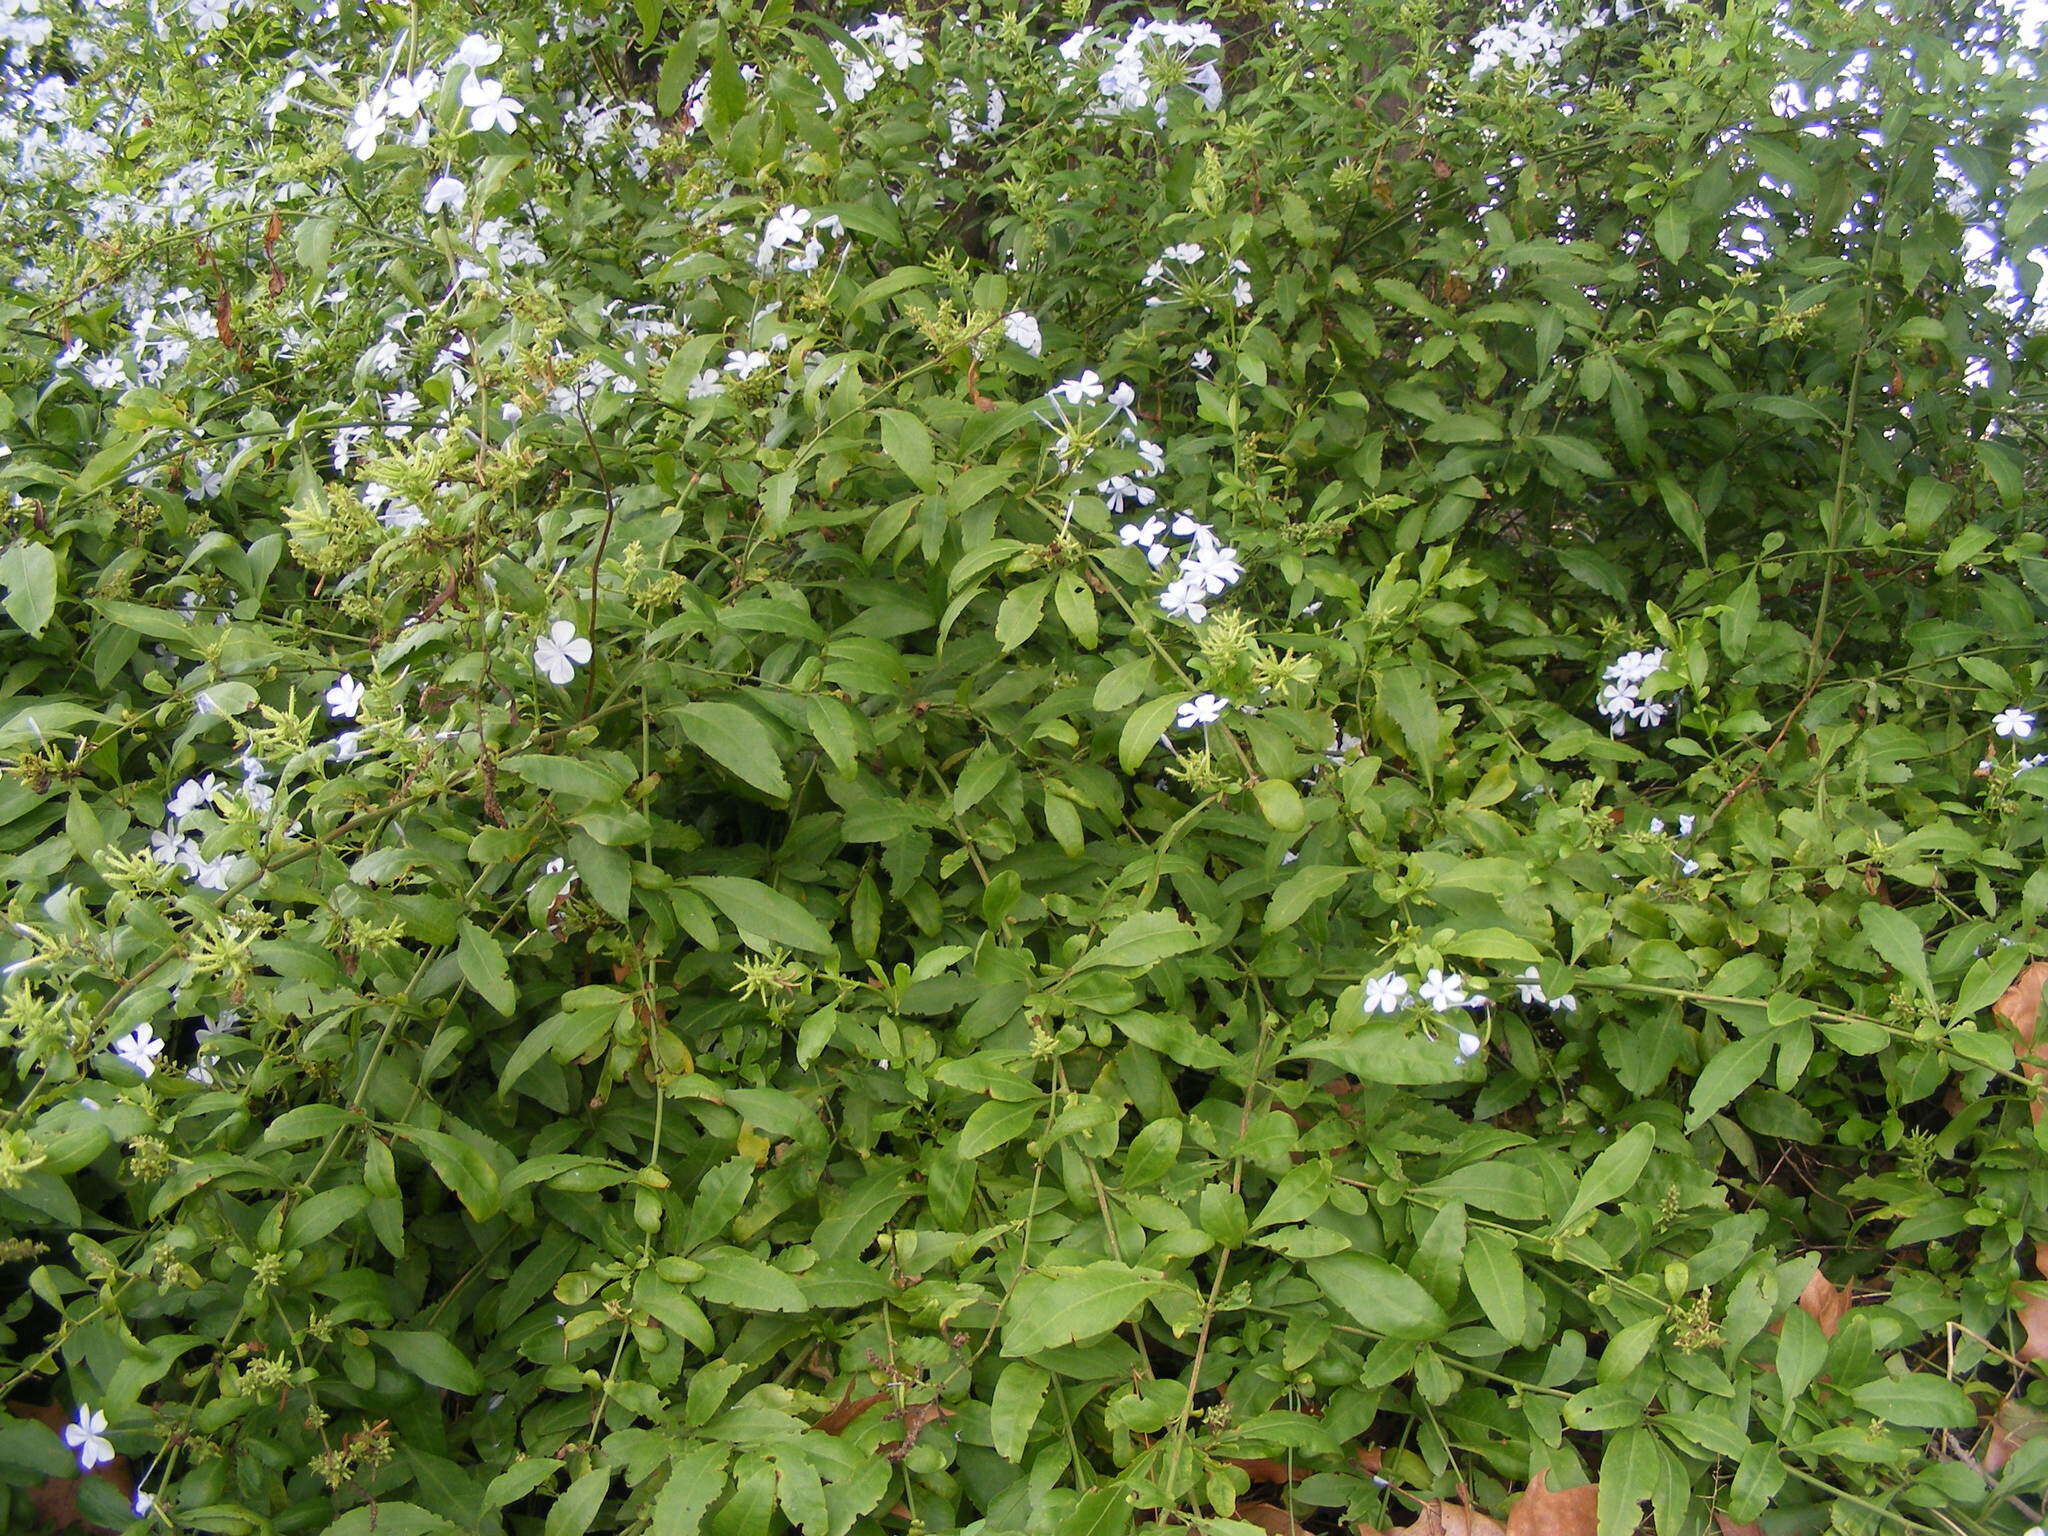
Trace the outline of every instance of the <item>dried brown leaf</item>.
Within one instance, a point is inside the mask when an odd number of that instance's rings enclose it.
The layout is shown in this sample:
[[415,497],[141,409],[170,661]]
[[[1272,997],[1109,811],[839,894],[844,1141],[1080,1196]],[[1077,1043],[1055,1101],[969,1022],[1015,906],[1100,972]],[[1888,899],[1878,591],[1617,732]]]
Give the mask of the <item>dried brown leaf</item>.
[[1274,1504],[1257,1501],[1240,1501],[1235,1510],[1236,1518],[1279,1536],[1310,1536],[1294,1518],[1288,1510]]
[[1441,1501],[1427,1501],[1419,1507],[1416,1523],[1395,1532],[1391,1536],[1508,1536],[1507,1529],[1492,1518],[1464,1506]]
[[840,1402],[816,1421],[813,1427],[832,1436],[840,1434],[867,1409],[885,1400],[888,1394],[879,1392],[856,1400],[852,1398],[850,1383]]
[[889,1416],[900,1418],[904,1426],[904,1436],[895,1443],[882,1447],[882,1454],[892,1461],[900,1461],[916,1444],[923,1430],[934,1422],[952,1417],[952,1411],[935,1402],[924,1402],[907,1405]]
[[2024,1301],[2015,1313],[2027,1336],[2017,1350],[2018,1357],[2026,1362],[2048,1359],[2048,1287],[2026,1285],[2014,1288]]
[[1840,1288],[1829,1282],[1817,1269],[1798,1299],[1799,1307],[1813,1317],[1824,1337],[1833,1338],[1838,1331],[1843,1318],[1853,1302],[1854,1293],[1853,1282]]
[[[2037,1037],[2037,1027],[2044,983],[2048,983],[2048,962],[2034,961],[2027,966],[2003,995],[1992,1004],[1993,1013],[2011,1027],[2018,1037],[2020,1048],[2017,1052],[2021,1071],[2038,1085],[2048,1078],[2048,1041]],[[2037,1096],[2030,1106],[2033,1119],[2038,1122],[2042,1117],[2043,1105]]]
[[1979,1452],[1982,1468],[1994,1475],[2002,1470],[2022,1443],[2048,1432],[2048,1415],[2018,1399],[2006,1399],[1993,1415],[1988,1425],[1989,1433]]
[[1733,1521],[1723,1512],[1715,1510],[1715,1519],[1722,1536],[1763,1536],[1762,1527],[1755,1522],[1737,1523]]
[[1302,1466],[1291,1466],[1269,1458],[1224,1458],[1225,1463],[1245,1472],[1254,1484],[1266,1484],[1285,1485],[1302,1479],[1310,1475],[1310,1469]]
[[1546,1468],[1532,1480],[1527,1491],[1510,1511],[1505,1536],[1597,1536],[1597,1483],[1555,1492],[1548,1489]]

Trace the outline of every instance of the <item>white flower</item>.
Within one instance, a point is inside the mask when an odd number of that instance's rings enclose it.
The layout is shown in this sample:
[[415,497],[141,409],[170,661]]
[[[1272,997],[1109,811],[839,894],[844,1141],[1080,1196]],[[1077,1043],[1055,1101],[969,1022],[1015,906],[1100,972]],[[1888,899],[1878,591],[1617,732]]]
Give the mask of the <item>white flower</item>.
[[777,250],[803,238],[805,228],[812,216],[809,210],[793,205],[783,205],[778,212],[769,219],[762,236],[761,244],[764,251]]
[[196,31],[207,33],[224,28],[228,23],[230,12],[230,0],[187,0],[188,19]]
[[686,392],[688,400],[699,400],[720,394],[723,386],[720,373],[716,370],[706,369],[697,374],[690,383]]
[[144,1023],[117,1041],[113,1047],[114,1053],[146,1079],[155,1071],[155,1059],[164,1050],[164,1042],[154,1036],[151,1025]]
[[361,733],[359,730],[348,730],[336,736],[331,744],[333,751],[333,760],[338,764],[353,760],[359,754]]
[[524,110],[522,102],[505,95],[501,81],[472,75],[463,82],[460,93],[462,104],[471,110],[470,125],[474,132],[488,132],[495,128],[510,132],[516,125],[518,117]]
[[1198,624],[1206,620],[1208,609],[1203,599],[1204,593],[1200,584],[1177,580],[1160,595],[1159,606],[1170,615],[1185,617]]
[[435,71],[428,67],[411,76],[401,76],[394,80],[389,88],[386,99],[390,114],[408,120],[415,117],[438,88],[439,78]]
[[2015,706],[2005,709],[1994,718],[1993,726],[1998,736],[2010,738],[2024,738],[2032,736],[2035,726],[2035,716]]
[[732,349],[728,352],[724,368],[726,372],[733,373],[744,381],[754,373],[767,366],[770,360],[767,352],[759,350]]
[[388,121],[379,104],[371,100],[357,104],[354,110],[352,123],[345,136],[345,144],[351,154],[360,161],[366,161],[373,157]]
[[1196,350],[1190,357],[1190,366],[1199,372],[1206,372],[1213,366],[1213,355],[1208,348],[1204,347]]
[[537,641],[534,650],[534,663],[541,674],[556,685],[566,685],[572,680],[577,666],[590,663],[593,654],[590,640],[578,635],[574,623],[568,620],[557,620],[551,625],[549,634]]
[[332,718],[356,719],[366,693],[365,685],[353,678],[352,674],[344,672],[324,695]]
[[208,806],[221,787],[219,780],[209,773],[200,778],[186,780],[179,786],[166,806],[166,816],[171,821],[182,822],[196,812]]
[[1421,998],[1433,1009],[1443,1011],[1465,1006],[1469,1003],[1465,979],[1461,974],[1454,972],[1448,974],[1432,967],[1420,989]]
[[1004,319],[1004,328],[1007,339],[1033,356],[1040,356],[1042,351],[1042,333],[1038,319],[1022,310],[1010,312]]
[[119,358],[109,355],[100,355],[88,362],[83,371],[84,381],[91,387],[104,390],[118,388],[126,384],[126,367]]
[[1407,979],[1398,973],[1391,971],[1366,980],[1362,1006],[1365,1013],[1393,1014],[1405,1006],[1410,992],[1410,985]]
[[1175,718],[1176,728],[1186,730],[1213,723],[1219,719],[1229,704],[1228,698],[1205,692],[1179,706]]
[[64,1427],[63,1436],[65,1444],[75,1450],[82,1470],[90,1472],[97,1464],[111,1461],[115,1454],[110,1442],[105,1436],[107,1421],[103,1412],[81,1405],[77,1411],[74,1422]]
[[1167,526],[1163,520],[1157,517],[1150,517],[1142,524],[1125,524],[1119,530],[1119,538],[1124,545],[1143,547],[1149,552],[1158,548],[1162,556],[1166,552],[1158,543]]
[[463,210],[466,200],[467,190],[464,183],[451,175],[443,174],[435,179],[428,187],[423,202],[423,213],[431,216],[447,208],[459,213]]
[[1468,1060],[1478,1054],[1483,1043],[1477,1035],[1467,1032],[1461,1032],[1458,1037],[1457,1046],[1460,1057]]
[[1063,399],[1067,405],[1078,405],[1084,402],[1101,399],[1105,392],[1097,372],[1086,369],[1078,378],[1060,381],[1048,394]]
[[135,1515],[139,1518],[147,1516],[155,1506],[155,1496],[147,1491],[138,1489],[134,1496],[133,1507]]
[[479,34],[470,34],[462,40],[451,60],[451,65],[473,69],[483,68],[495,62],[502,54],[502,45]]

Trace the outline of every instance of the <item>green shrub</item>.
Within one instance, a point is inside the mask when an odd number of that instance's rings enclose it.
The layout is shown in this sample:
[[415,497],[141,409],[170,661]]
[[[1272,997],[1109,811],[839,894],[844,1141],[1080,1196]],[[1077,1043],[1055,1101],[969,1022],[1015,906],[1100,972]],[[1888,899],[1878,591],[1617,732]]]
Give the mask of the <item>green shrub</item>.
[[[1770,1531],[2021,1531],[2048,1466],[2025,1285],[2048,1191],[2029,1060],[2048,774],[2031,771],[2048,571],[2037,469],[2044,348],[2024,294],[2048,199],[2011,26],[1731,2],[1506,28],[1374,0],[1175,18],[988,8],[877,19],[659,0],[505,17],[489,35],[440,0],[335,10],[15,3],[6,13],[14,230],[0,369],[5,1105],[0,1148],[4,1488],[18,1529],[37,1483],[120,1451],[157,1523],[202,1532],[1120,1532],[1134,1523],[1384,1530],[1585,1483],[1600,1536],[1758,1520]],[[128,1496],[88,1480],[79,1508],[118,1526]]]

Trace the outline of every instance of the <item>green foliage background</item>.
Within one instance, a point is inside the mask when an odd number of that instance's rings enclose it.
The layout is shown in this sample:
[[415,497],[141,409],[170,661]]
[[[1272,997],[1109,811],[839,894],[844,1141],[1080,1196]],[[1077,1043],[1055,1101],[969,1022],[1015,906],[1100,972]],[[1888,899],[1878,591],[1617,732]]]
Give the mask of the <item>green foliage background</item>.
[[[451,5],[237,13],[218,31],[94,8],[15,59],[30,83],[82,32],[107,46],[72,86],[80,122],[128,114],[93,172],[9,183],[19,280],[0,306],[5,553],[0,872],[8,895],[0,1184],[7,1399],[96,1407],[175,1529],[215,1532],[1119,1532],[1147,1521],[1236,1533],[1247,1458],[1282,1461],[1307,1530],[1399,1527],[1440,1497],[1499,1515],[1528,1481],[1598,1482],[1601,1536],[1761,1519],[1766,1531],[2019,1531],[2039,1519],[2048,1401],[2015,1316],[2048,1222],[2042,1140],[2010,1033],[1988,1012],[2035,951],[2048,785],[1990,719],[2042,701],[2041,335],[1986,273],[2047,240],[2048,183],[2023,152],[2041,92],[2001,19],[1687,3],[1588,28],[1553,69],[1468,76],[1475,20],[1377,0],[1229,11],[1220,112],[1175,87],[1165,112],[1106,113],[1049,12],[918,14],[924,57],[850,101],[839,18],[642,1],[493,19],[518,128],[467,134],[450,75],[425,146],[342,147],[348,114],[378,80],[444,60],[475,20]],[[1054,416],[1047,390],[1086,369],[1130,383],[1162,510],[1211,522],[1247,570],[1200,626],[1171,616],[1096,484],[1141,465],[1104,401]],[[94,388],[68,344],[131,358],[145,308],[204,322],[167,372]],[[1673,720],[1616,738],[1596,706],[1605,666],[1655,647]],[[1366,977],[1460,970],[1490,1008],[1366,1016]],[[817,272],[760,269],[754,242],[783,203],[844,222]],[[211,771],[220,789],[187,819],[223,890],[151,854],[176,787]],[[0,1427],[2,1498],[75,1464],[40,1422]],[[392,425],[367,353],[397,320],[422,414]],[[566,687],[538,674],[534,643],[569,619],[595,650]],[[1818,1268],[1860,1296],[1832,1338],[1794,1303]],[[343,671],[369,686],[348,759],[322,697]],[[1173,300],[1144,270],[1181,241],[1213,284]],[[109,1049],[144,1023],[170,1043],[145,1081]],[[1003,122],[953,135],[948,106],[995,88]],[[464,210],[420,215],[444,170],[467,183]],[[1197,692],[1232,701],[1214,726],[1172,728]],[[494,218],[529,229],[538,260],[484,239]],[[245,750],[266,766],[270,804],[236,792]],[[1042,323],[1042,358],[1004,337],[1011,310]],[[89,1484],[82,1507],[118,1525],[127,1501]],[[584,107],[650,102],[600,133]],[[317,70],[264,122],[288,66]],[[152,217],[184,174],[197,208]]]

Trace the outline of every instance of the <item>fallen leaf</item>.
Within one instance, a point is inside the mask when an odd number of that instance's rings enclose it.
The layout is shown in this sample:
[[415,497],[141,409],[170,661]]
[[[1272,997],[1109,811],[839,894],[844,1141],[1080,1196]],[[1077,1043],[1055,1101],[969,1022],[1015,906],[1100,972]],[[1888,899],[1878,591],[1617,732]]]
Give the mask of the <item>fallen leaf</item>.
[[2009,1399],[2002,1403],[1990,1420],[1988,1436],[1979,1454],[1983,1469],[1993,1475],[2002,1470],[2020,1446],[2027,1441],[2048,1432],[2048,1415],[2017,1399]]
[[1307,1532],[1286,1509],[1269,1503],[1254,1501],[1240,1501],[1235,1509],[1236,1518],[1279,1536],[1308,1536]]
[[1269,1458],[1224,1458],[1224,1463],[1245,1472],[1254,1484],[1267,1484],[1284,1485],[1310,1476],[1310,1469],[1300,1466],[1290,1466]]
[[1755,1522],[1739,1523],[1733,1522],[1723,1511],[1715,1510],[1715,1518],[1722,1536],[1763,1536],[1762,1527]]
[[1854,1300],[1853,1282],[1848,1286],[1836,1287],[1817,1269],[1799,1297],[1797,1305],[1813,1317],[1824,1337],[1833,1338],[1838,1331],[1842,1320]]
[[[2048,1040],[2037,1039],[2037,1026],[2044,982],[2048,982],[2048,962],[2034,961],[2026,967],[2002,996],[1991,1005],[1994,1015],[2006,1022],[2018,1037],[2022,1048],[2018,1053],[2020,1070],[2038,1085],[2048,1078]],[[2030,1105],[2032,1117],[2037,1123],[2042,1117],[2043,1105],[2038,1095]]]
[[1532,1480],[1527,1491],[1509,1513],[1505,1536],[1597,1536],[1597,1483],[1553,1492],[1547,1488],[1546,1468]]
[[1440,1501],[1427,1501],[1420,1506],[1415,1523],[1391,1534],[1391,1536],[1508,1536],[1507,1530],[1497,1521],[1468,1507]]
[[1384,1450],[1379,1447],[1358,1446],[1354,1451],[1354,1461],[1361,1471],[1370,1476],[1380,1476],[1383,1471]]
[[2038,1285],[2024,1285],[2015,1289],[2025,1299],[2015,1315],[2027,1334],[2017,1351],[2018,1358],[2025,1361],[2048,1360],[2048,1289]]
[[827,1434],[838,1435],[870,1407],[885,1400],[887,1394],[878,1392],[857,1400],[852,1399],[850,1382],[840,1402],[816,1421],[813,1427]]

